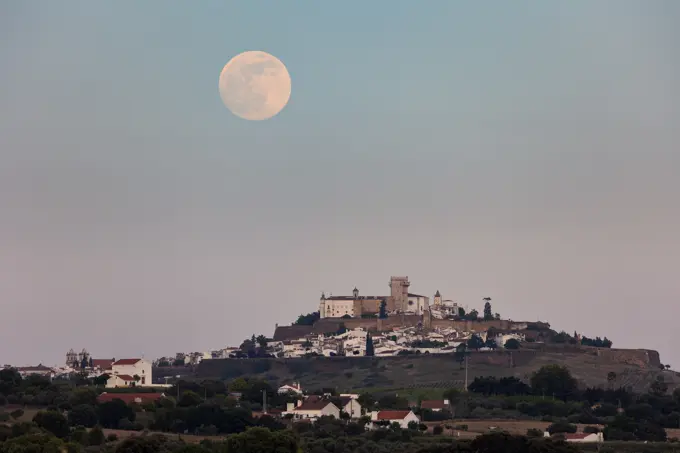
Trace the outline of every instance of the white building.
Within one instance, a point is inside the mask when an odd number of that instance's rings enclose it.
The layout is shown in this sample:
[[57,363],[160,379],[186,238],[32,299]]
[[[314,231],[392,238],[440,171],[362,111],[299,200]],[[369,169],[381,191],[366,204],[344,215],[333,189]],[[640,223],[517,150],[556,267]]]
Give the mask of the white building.
[[314,420],[323,416],[329,416],[340,419],[340,409],[328,400],[318,396],[311,396],[305,400],[298,400],[297,403],[288,403],[286,411],[282,413],[282,416],[291,415],[296,420],[305,419]]
[[[582,443],[600,443],[604,442],[603,434],[601,431],[597,433],[565,433],[561,434],[567,442]],[[544,437],[551,437],[550,432],[544,432]]]
[[152,364],[144,359],[133,358],[135,359],[122,359],[113,363],[109,377],[106,386],[110,388],[117,387],[140,386],[147,386],[152,384]]
[[359,419],[362,415],[362,407],[358,401],[358,397],[354,399],[353,395],[349,395],[345,396],[340,396],[340,400],[342,405],[341,410],[349,415],[353,419]]
[[278,388],[278,394],[281,395],[287,394],[291,393],[297,395],[302,395],[303,393],[301,386],[299,382],[290,385],[286,384]]
[[407,429],[410,422],[415,422],[420,423],[420,418],[410,410],[385,410],[383,411],[373,411],[371,414],[371,420],[373,428],[379,428],[383,424],[390,425],[397,422],[402,429]]
[[24,378],[31,375],[36,375],[46,377],[51,379],[55,374],[55,370],[51,368],[45,366],[41,364],[37,365],[39,366],[35,366],[21,367],[17,368],[18,373]]
[[408,300],[407,304],[406,313],[413,313],[417,315],[421,315],[429,309],[429,298],[425,296],[409,293],[408,294]]

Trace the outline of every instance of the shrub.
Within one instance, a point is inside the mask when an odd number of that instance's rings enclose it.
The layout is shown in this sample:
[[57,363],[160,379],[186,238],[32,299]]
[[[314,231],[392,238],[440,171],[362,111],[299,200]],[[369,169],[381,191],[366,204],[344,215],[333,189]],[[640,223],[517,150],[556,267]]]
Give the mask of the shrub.
[[441,425],[437,425],[433,427],[433,434],[436,435],[441,435],[443,432],[443,428]]
[[537,428],[531,428],[527,430],[527,437],[534,438],[539,438],[544,436],[544,434],[542,430]]
[[10,413],[11,417],[16,420],[24,415],[24,411],[21,409],[16,409]]
[[117,434],[113,433],[111,433],[106,437],[106,441],[109,442],[115,442],[119,439],[118,438]]
[[2,412],[0,414],[0,422],[6,422],[10,420],[10,416],[8,413]]

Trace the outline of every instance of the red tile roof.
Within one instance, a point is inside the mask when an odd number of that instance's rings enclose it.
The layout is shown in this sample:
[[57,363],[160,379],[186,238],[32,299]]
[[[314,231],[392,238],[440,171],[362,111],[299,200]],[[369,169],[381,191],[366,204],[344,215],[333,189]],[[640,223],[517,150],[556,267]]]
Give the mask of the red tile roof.
[[330,401],[321,399],[315,399],[309,400],[304,401],[300,406],[295,408],[296,411],[319,411],[323,409],[332,403]]
[[99,368],[105,370],[111,369],[112,365],[115,361],[112,359],[92,359],[93,365],[94,368]]
[[377,420],[403,420],[407,416],[408,416],[411,411],[407,410],[386,410],[384,411],[379,411],[377,415]]
[[127,404],[135,402],[147,403],[156,401],[164,397],[164,395],[159,393],[106,393],[106,392],[99,395],[97,399],[99,403],[109,402],[115,399],[119,399],[123,401]]
[[592,435],[592,433],[563,433],[565,439],[577,440],[581,440],[587,438],[587,437]]
[[140,361],[142,359],[136,358],[132,358],[134,359],[121,359],[113,363],[113,365],[133,365]]
[[419,406],[423,409],[443,409],[447,407],[443,400],[423,400]]
[[132,376],[128,375],[117,375],[115,376],[125,381],[133,381],[135,380]]

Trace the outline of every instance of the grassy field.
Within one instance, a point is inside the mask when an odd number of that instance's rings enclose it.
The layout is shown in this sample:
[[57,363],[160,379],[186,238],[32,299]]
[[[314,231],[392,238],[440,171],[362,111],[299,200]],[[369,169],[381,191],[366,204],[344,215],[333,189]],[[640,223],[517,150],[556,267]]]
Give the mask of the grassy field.
[[[452,355],[428,355],[388,357],[342,357],[286,359],[227,359],[205,360],[198,365],[195,378],[231,380],[237,377],[251,376],[261,378],[278,385],[290,382],[300,382],[304,388],[313,389],[328,387],[347,392],[359,389],[369,391],[392,388],[421,389],[438,389],[459,388],[464,385],[465,371]],[[649,384],[661,374],[671,390],[680,384],[680,375],[670,371],[662,371],[639,360],[634,360],[621,352],[621,356],[599,356],[595,351],[575,352],[547,352],[523,350],[510,353],[506,351],[474,353],[470,358],[467,377],[471,382],[476,376],[515,377],[527,381],[535,371],[544,365],[555,364],[566,365],[583,386],[629,386],[639,392],[647,391]],[[617,379],[613,384],[606,379],[610,372],[616,373]],[[635,354],[640,351],[630,351]]]

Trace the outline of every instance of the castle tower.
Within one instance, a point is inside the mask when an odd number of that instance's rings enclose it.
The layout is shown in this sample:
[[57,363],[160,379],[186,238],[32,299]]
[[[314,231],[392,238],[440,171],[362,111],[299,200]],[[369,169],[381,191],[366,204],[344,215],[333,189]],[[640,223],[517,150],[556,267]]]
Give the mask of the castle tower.
[[442,303],[442,298],[440,293],[439,290],[437,290],[434,296],[433,304],[436,306],[440,306]]
[[326,299],[325,294],[323,291],[320,298],[319,309],[319,314],[320,318],[325,318],[326,316]]
[[397,310],[403,312],[405,311],[408,305],[408,287],[411,285],[406,276],[391,276],[389,285],[391,289],[391,295],[388,301],[388,311]]
[[362,302],[359,297],[359,290],[355,287],[353,290],[353,298],[354,296],[353,305],[353,317],[359,318],[362,316],[363,312],[363,306]]

